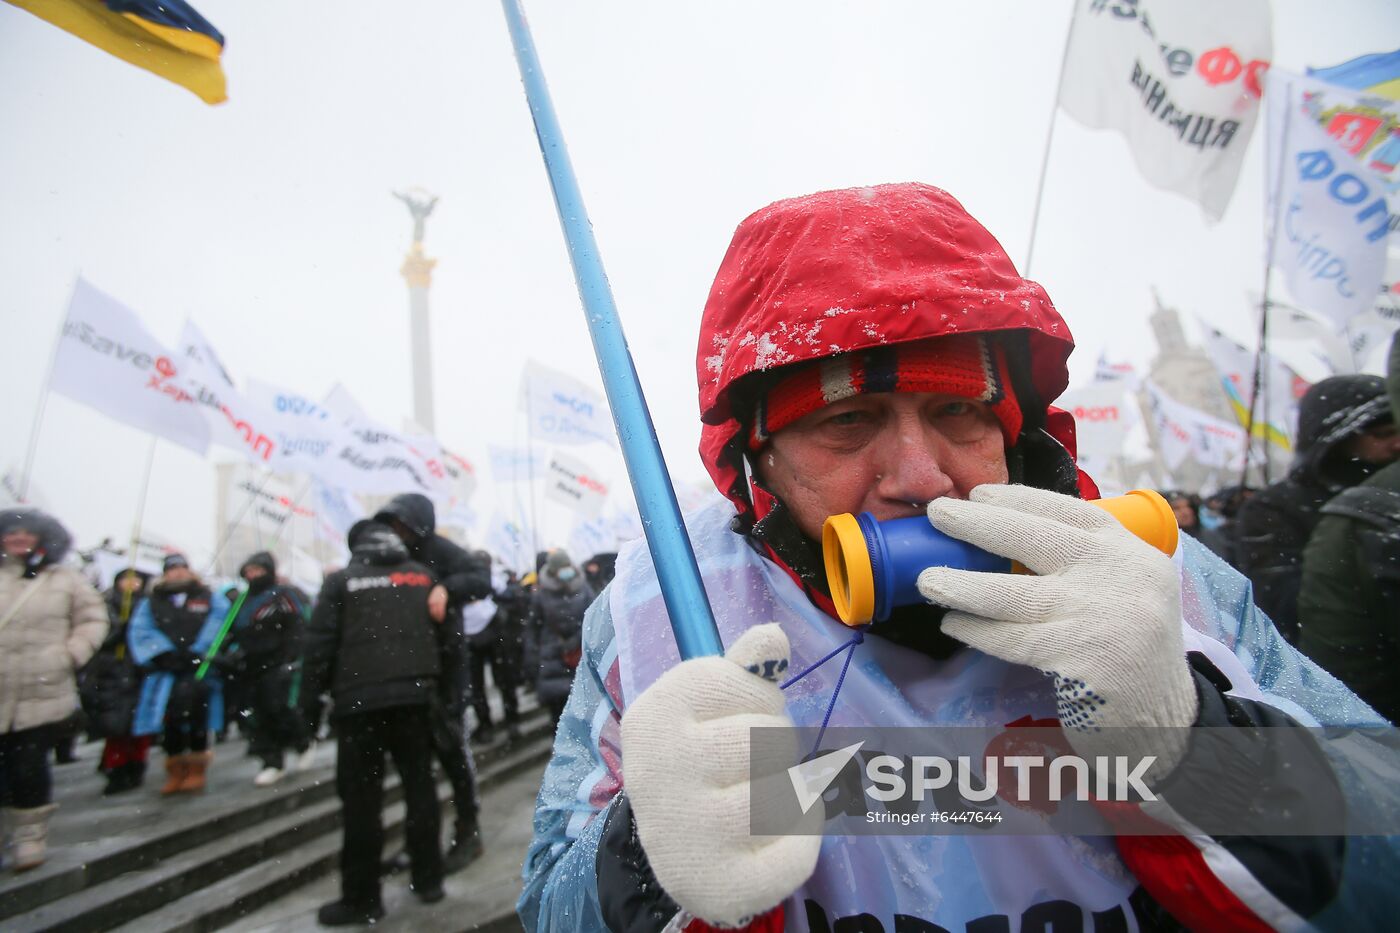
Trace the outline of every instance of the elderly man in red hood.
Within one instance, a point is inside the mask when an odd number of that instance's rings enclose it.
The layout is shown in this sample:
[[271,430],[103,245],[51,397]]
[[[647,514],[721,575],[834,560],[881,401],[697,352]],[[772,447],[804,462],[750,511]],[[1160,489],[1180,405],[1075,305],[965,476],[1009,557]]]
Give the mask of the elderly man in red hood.
[[[1020,276],[996,240],[944,191],[916,183],[823,192],[774,203],[739,225],[703,311],[698,358],[703,458],[724,499],[688,515],[686,524],[727,655],[680,661],[648,553],[635,542],[619,554],[617,575],[585,619],[584,654],[539,797],[519,912],[528,929],[701,930],[716,928],[842,930],[1114,929],[1192,927],[1253,929],[1302,924],[1335,899],[1343,844],[1324,836],[1281,847],[1264,840],[1169,836],[761,836],[750,833],[749,733],[755,726],[1000,726],[1020,722],[1059,723],[1076,753],[1141,753],[1152,727],[1165,771],[1181,760],[1193,725],[1289,724],[1322,704],[1297,685],[1327,676],[1292,652],[1267,671],[1246,662],[1278,638],[1248,602],[1246,583],[1216,561],[1235,591],[1209,590],[1193,572],[1210,554],[1189,541],[1174,563],[1085,501],[1098,491],[1075,464],[1072,417],[1050,405],[1065,388],[1072,337],[1042,287]],[[818,544],[826,517],[847,511],[887,519],[924,516],[941,531],[1025,564],[1035,577],[929,568],[918,579],[929,604],[904,607],[870,629],[854,665],[827,665],[782,691],[775,675],[811,665],[851,636],[837,619]],[[1330,681],[1331,708],[1346,722],[1376,722],[1372,711]],[[1298,794],[1251,774],[1258,796]]]

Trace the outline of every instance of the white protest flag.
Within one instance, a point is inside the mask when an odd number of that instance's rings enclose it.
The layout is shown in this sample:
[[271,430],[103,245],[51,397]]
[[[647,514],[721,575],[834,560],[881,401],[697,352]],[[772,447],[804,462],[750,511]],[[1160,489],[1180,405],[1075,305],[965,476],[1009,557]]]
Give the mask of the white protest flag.
[[222,514],[226,523],[224,533],[230,535],[235,531],[244,531],[248,539],[260,542],[271,537],[295,518],[315,520],[316,512],[310,496],[300,496],[290,477],[270,475],[252,466],[238,464],[222,467],[229,479],[223,484],[224,494]]
[[1135,391],[1139,384],[1139,378],[1132,363],[1122,362],[1115,363],[1108,360],[1107,350],[1103,350],[1097,360],[1094,381],[1100,383],[1122,382]]
[[610,521],[603,517],[590,519],[580,519],[575,523],[568,540],[567,549],[576,562],[581,564],[595,554],[617,551],[617,540]]
[[521,407],[529,418],[531,435],[535,440],[569,444],[578,444],[596,441],[617,446],[616,434],[607,404],[603,396],[572,376],[528,360],[521,379]]
[[338,416],[328,408],[306,396],[263,381],[249,378],[243,395],[255,410],[273,413],[270,423],[275,443],[273,460],[267,465],[276,472],[304,472],[337,486],[333,458],[350,435],[345,425],[345,416]]
[[1056,406],[1070,412],[1075,417],[1077,460],[1091,472],[1103,471],[1112,459],[1121,455],[1128,433],[1139,419],[1136,405],[1129,401],[1126,394],[1127,386],[1121,382],[1097,382],[1088,386],[1068,391],[1055,402]]
[[493,478],[496,483],[526,482],[543,476],[548,463],[548,454],[544,450],[535,448],[510,447],[488,444],[487,450]]
[[[1291,451],[1293,428],[1296,423],[1298,402],[1311,384],[1271,354],[1266,354],[1260,376],[1265,393],[1255,405],[1253,434],[1257,438],[1274,444],[1284,451]],[[1230,406],[1240,426],[1249,425],[1255,363],[1255,354],[1217,329],[1201,321],[1202,330],[1206,339],[1205,349],[1217,371]]]
[[360,493],[387,494],[418,492],[444,502],[452,497],[452,477],[444,463],[441,447],[431,435],[411,435],[391,430],[369,417],[345,387],[338,385],[320,402],[260,382],[249,387],[253,397],[271,400],[273,409],[280,412],[296,457],[285,461],[285,468],[309,472],[329,486]]
[[519,570],[524,569],[533,569],[534,561],[529,534],[524,522],[517,517],[513,518],[497,510],[493,515],[483,540],[483,547],[506,566]]
[[1244,429],[1176,401],[1149,380],[1144,382],[1149,416],[1154,424],[1161,455],[1168,469],[1175,471],[1188,457],[1204,466],[1225,469],[1242,468],[1246,436]]
[[317,519],[316,527],[318,536],[324,540],[343,544],[350,529],[356,522],[366,517],[365,511],[357,500],[340,489],[328,485],[319,479],[315,479],[312,484],[309,499],[313,504]]
[[[1269,304],[1268,332],[1271,345],[1277,347],[1279,341],[1290,341],[1279,351],[1286,354],[1290,349],[1310,361],[1317,363],[1325,375],[1353,371],[1352,358],[1345,337],[1333,331],[1331,323],[1317,315],[1280,301],[1271,300]],[[1246,293],[1252,312],[1252,320],[1257,331],[1262,309],[1262,296],[1252,291]]]
[[1266,228],[1272,240],[1273,265],[1280,273],[1295,301],[1307,310],[1321,314],[1340,332],[1354,316],[1376,305],[1386,268],[1390,215],[1385,180],[1367,168],[1320,125],[1318,116],[1328,105],[1347,106],[1355,92],[1297,75],[1275,70],[1269,76]]
[[80,278],[77,282],[56,351],[49,388],[121,422],[203,454],[210,442],[210,429],[191,398],[179,384],[181,365],[173,353],[148,333],[135,312]]
[[1231,196],[1258,112],[1261,79],[1272,56],[1271,18],[1268,0],[1084,0],[1077,0],[1059,102],[1070,116],[1092,128],[1116,130],[1125,136],[1140,172],[1151,185],[1191,197],[1214,221],[1222,217]]
[[588,519],[596,518],[601,511],[608,493],[608,485],[600,480],[595,470],[585,462],[556,450],[549,459],[545,480],[544,496],[547,500],[560,503],[578,512]]
[[[1400,327],[1400,306],[1378,305],[1357,315],[1348,325],[1346,333],[1350,352],[1355,364],[1354,369],[1366,370],[1368,363],[1377,363],[1376,369],[1385,371],[1384,355],[1393,336]],[[1380,361],[1374,360],[1378,353],[1383,354]]]
[[240,454],[253,463],[266,466],[278,471],[301,469],[301,465],[288,462],[288,452],[283,450],[279,437],[289,434],[275,410],[248,397],[238,390],[216,353],[194,321],[186,321],[180,340],[181,369],[180,381],[183,388],[193,397],[210,426],[212,442]]

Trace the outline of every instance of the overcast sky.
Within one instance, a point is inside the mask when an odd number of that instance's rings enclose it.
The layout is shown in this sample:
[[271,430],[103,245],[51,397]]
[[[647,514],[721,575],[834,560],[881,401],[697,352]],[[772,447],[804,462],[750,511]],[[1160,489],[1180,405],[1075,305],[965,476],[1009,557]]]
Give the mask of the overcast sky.
[[[484,462],[485,444],[524,441],[514,391],[527,356],[600,384],[500,8],[496,2],[399,2],[381,9],[324,0],[194,0],[225,36],[229,102],[215,108],[8,5],[0,4],[0,324],[3,346],[0,470],[21,464],[51,348],[77,273],[136,309],[156,335],[173,343],[186,316],[195,319],[237,379],[259,378],[319,396],[340,380],[373,414],[394,425],[411,410],[407,295],[398,271],[412,230],[406,209],[389,191],[420,184],[442,198],[427,227],[426,251],[439,260],[431,294],[438,435],[469,458]],[[946,187],[1022,262],[1071,7],[1069,0],[1005,2],[580,2],[529,0],[531,24],[668,462],[679,479],[701,479],[693,362],[699,312],[735,224],[766,202],[815,190],[910,179]],[[1255,134],[1227,217],[1210,227],[1194,204],[1144,184],[1119,135],[1085,130],[1062,115],[1057,122],[1034,268],[1077,337],[1072,381],[1087,382],[1099,351],[1145,363],[1153,347],[1146,322],[1154,283],[1166,302],[1244,336],[1251,329],[1244,294],[1262,286],[1262,134]],[[82,543],[129,534],[147,446],[146,437],[55,395],[48,404],[33,481]],[[1400,4],[1390,0],[1273,0],[1275,64],[1298,71],[1400,46]],[[198,552],[214,541],[214,471],[209,461],[161,444],[145,524]],[[496,492],[487,481],[473,505],[489,515]]]

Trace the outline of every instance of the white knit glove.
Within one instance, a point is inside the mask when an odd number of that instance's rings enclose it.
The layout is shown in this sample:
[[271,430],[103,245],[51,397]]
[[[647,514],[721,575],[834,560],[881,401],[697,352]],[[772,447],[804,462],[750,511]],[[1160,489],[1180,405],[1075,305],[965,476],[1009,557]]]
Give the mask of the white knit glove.
[[1058,718],[1076,752],[1090,760],[1097,755],[1158,756],[1149,776],[1160,779],[1178,764],[1186,746],[1186,730],[1143,734],[1143,727],[1189,727],[1196,720],[1198,699],[1185,657],[1181,630],[1179,574],[1171,559],[1134,536],[1104,510],[1076,498],[1026,486],[984,484],[972,490],[970,502],[941,497],[928,505],[928,519],[940,531],[1021,563],[1035,575],[996,574],[932,567],[919,574],[918,589],[931,603],[949,608],[942,625],[943,632],[989,655],[1053,674]]
[[[750,836],[750,728],[793,726],[776,680],[788,664],[789,642],[777,624],[765,624],[746,631],[723,656],[687,660],[663,674],[627,708],[622,723],[624,781],[643,848],[659,884],[686,912],[714,924],[733,925],[775,907],[809,878],[815,867],[821,846],[820,835]],[[825,817],[820,805],[807,814],[818,822]],[[797,762],[795,735],[791,763]]]

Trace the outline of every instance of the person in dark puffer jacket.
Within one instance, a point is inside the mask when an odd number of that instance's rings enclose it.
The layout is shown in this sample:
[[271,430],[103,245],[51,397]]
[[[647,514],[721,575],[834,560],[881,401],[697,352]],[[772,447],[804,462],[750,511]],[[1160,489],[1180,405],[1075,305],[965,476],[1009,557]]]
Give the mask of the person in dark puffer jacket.
[[[410,493],[396,496],[373,517],[393,529],[406,547],[412,559],[425,565],[434,575],[438,583],[429,597],[430,606],[445,613],[449,625],[461,631],[463,627],[462,611],[466,604],[492,596],[490,558],[481,559],[436,532],[434,503],[422,494]],[[469,669],[465,658],[451,678],[444,677],[439,684],[440,702],[434,706],[434,750],[452,786],[456,815],[453,838],[445,858],[446,871],[458,871],[481,855],[483,848],[477,822],[478,805],[474,764],[468,752],[464,723]]]
[[401,776],[407,810],[406,833],[413,889],[420,900],[430,903],[442,899],[443,860],[439,842],[440,815],[432,771],[432,708],[438,698],[439,681],[456,676],[462,631],[444,621],[445,613],[430,610],[429,595],[437,582],[426,566],[412,560],[398,536],[386,525],[362,520],[350,530],[351,563],[346,569],[326,576],[310,620],[304,662],[304,696],[309,700],[329,689],[338,740],[336,781],[345,816],[341,868],[341,898],[322,906],[317,919],[326,926],[372,923],[385,915],[380,894],[384,760],[387,752]]
[[136,789],[143,784],[151,736],[132,736],[132,724],[141,684],[141,671],[131,657],[126,643],[128,623],[143,600],[150,575],[130,567],[120,572],[104,596],[110,625],[109,633],[98,652],[79,674],[79,691],[91,734],[105,739],[99,768],[108,780],[103,793],[110,796]]
[[262,759],[264,767],[253,779],[256,786],[270,786],[283,778],[286,751],[296,752],[298,767],[310,744],[309,730],[296,701],[305,604],[292,588],[277,583],[275,558],[267,551],[253,553],[240,568],[239,574],[247,583],[247,591],[232,630],[227,647],[220,652],[220,661],[228,679],[237,682],[250,714],[247,723],[250,753]]
[[[1400,721],[1400,682],[1394,674],[1400,667],[1400,464],[1399,460],[1329,501],[1304,552],[1299,608],[1302,636],[1299,649],[1341,680],[1392,723]],[[1400,338],[1398,334],[1391,345],[1387,383],[1392,414],[1400,420]],[[1400,435],[1393,426],[1389,435],[1375,440],[1400,453]]]
[[582,574],[562,549],[550,553],[539,576],[539,585],[532,599],[530,629],[535,640],[538,663],[535,679],[537,696],[557,723],[564,709],[581,656],[582,625],[584,614],[595,597]]
[[1297,602],[1301,583],[1303,551],[1320,518],[1322,505],[1344,490],[1359,484],[1396,457],[1384,443],[1373,443],[1394,430],[1382,377],[1360,374],[1328,377],[1310,387],[1300,402],[1295,457],[1287,478],[1259,491],[1241,507],[1237,521],[1238,569],[1252,581],[1256,605],[1266,613],[1289,644],[1297,644],[1299,633]]

